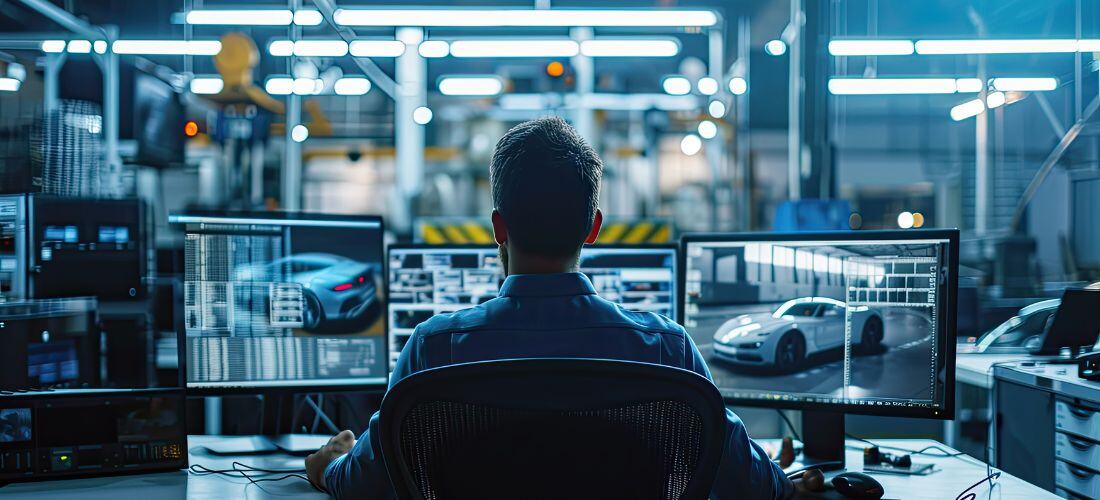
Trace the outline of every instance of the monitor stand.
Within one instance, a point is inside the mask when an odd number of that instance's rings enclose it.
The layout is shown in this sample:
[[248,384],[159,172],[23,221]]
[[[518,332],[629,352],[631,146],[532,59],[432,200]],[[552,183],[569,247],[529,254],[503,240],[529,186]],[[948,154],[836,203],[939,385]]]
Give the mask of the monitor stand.
[[818,468],[823,472],[844,469],[845,455],[845,435],[844,412],[814,411],[807,410],[802,412],[802,432],[803,450],[801,460],[802,466]]

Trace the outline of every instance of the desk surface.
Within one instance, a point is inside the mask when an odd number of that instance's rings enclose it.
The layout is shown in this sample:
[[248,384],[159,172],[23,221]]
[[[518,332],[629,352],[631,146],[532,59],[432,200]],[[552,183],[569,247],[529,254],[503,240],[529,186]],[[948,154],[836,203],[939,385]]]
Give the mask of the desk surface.
[[991,388],[993,384],[993,374],[992,369],[995,364],[1029,360],[1031,356],[1027,354],[991,354],[961,353],[956,356],[956,378],[957,382],[987,389]]
[[1095,404],[1100,402],[1100,382],[1082,379],[1077,376],[1077,364],[1048,364],[1023,362],[1005,366],[1000,365],[995,368],[994,373],[996,378],[1034,387],[1065,396],[1089,401]]
[[[14,484],[0,488],[0,498],[43,499],[79,498],[83,500],[213,499],[236,498],[260,499],[273,498],[320,499],[327,498],[303,481],[295,479],[251,486],[246,480],[214,476],[201,476],[178,471],[152,474]],[[914,462],[934,464],[937,471],[928,476],[904,476],[881,474],[874,475],[884,486],[887,498],[919,498],[952,499],[986,476],[986,467],[979,461],[966,457],[954,458],[923,456],[914,456]],[[234,460],[257,467],[285,469],[302,467],[302,458],[285,455],[218,457],[207,454],[200,446],[218,439],[214,436],[189,436],[189,463],[214,468],[230,468]],[[972,490],[982,499],[1032,499],[1057,498],[1052,494],[1003,472],[991,494],[986,483]],[[862,470],[862,444],[850,440],[847,458],[849,470]],[[918,449],[938,443],[930,440],[894,440],[876,440],[881,445]],[[833,491],[819,498],[839,498]]]

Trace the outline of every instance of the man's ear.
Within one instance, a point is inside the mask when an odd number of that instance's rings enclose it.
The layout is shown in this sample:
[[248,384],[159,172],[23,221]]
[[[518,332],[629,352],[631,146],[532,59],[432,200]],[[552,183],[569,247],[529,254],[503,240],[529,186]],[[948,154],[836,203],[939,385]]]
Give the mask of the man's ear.
[[493,210],[491,218],[493,227],[495,240],[498,245],[502,245],[508,240],[508,231],[502,215],[497,210]]
[[585,244],[591,244],[595,243],[599,235],[602,225],[602,213],[600,209],[597,209],[594,218],[592,226],[588,235],[585,240]]

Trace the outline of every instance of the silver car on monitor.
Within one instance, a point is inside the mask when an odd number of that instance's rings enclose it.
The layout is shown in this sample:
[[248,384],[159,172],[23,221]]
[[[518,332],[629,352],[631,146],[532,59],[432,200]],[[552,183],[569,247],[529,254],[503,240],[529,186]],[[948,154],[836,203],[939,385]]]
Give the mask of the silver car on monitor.
[[[848,306],[842,301],[825,297],[803,297],[787,301],[771,313],[744,314],[726,321],[715,331],[713,348],[717,359],[734,364],[746,366],[772,367],[782,370],[796,369],[802,365],[809,355],[844,346],[846,310]],[[884,334],[884,321],[879,312],[866,306],[853,306],[851,310],[852,322],[852,341],[862,352],[874,352],[881,344]]]

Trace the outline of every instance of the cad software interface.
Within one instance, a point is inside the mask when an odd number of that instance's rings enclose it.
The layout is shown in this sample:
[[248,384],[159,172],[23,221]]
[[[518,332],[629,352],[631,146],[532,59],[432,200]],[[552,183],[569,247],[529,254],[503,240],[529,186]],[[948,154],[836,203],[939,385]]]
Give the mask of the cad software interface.
[[381,224],[374,220],[318,220],[245,218],[206,216],[173,216],[171,221],[186,224],[185,253],[184,310],[187,377],[188,387],[249,387],[307,385],[346,385],[384,383],[386,378],[385,298]]
[[904,240],[900,241],[788,241],[766,242],[690,241],[686,245],[684,325],[705,357],[719,390],[728,398],[876,406],[897,406],[936,409],[945,407],[944,366],[939,354],[946,337],[942,331],[947,289],[948,240]]
[[[497,248],[488,246],[459,248],[449,247],[394,248],[389,250],[390,287],[389,313],[391,338],[391,359],[395,360],[417,325],[437,314],[451,312],[475,306],[496,297],[504,279]],[[674,318],[675,288],[675,250],[671,248],[619,248],[594,246],[583,248],[579,269],[589,277],[600,296],[633,310],[654,312]]]

